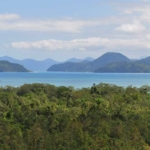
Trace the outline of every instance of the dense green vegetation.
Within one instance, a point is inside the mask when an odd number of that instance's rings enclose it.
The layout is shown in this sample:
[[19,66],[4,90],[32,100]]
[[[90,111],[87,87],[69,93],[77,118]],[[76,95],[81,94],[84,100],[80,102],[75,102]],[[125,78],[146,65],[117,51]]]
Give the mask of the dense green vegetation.
[[28,70],[21,65],[13,63],[11,63],[7,61],[0,61],[0,72],[30,72]]
[[100,68],[95,71],[95,72],[104,73],[104,72],[107,73],[150,73],[150,66],[143,64],[135,62],[128,62],[130,63],[125,62],[121,62],[119,63],[112,63]]
[[138,88],[130,86],[125,88],[113,85],[103,84],[102,83],[98,85],[94,85],[90,88],[75,89],[72,87],[66,87],[62,86],[58,87],[52,85],[42,84],[26,84],[18,88],[10,87],[0,88],[0,149],[3,150],[150,150],[150,96],[149,92],[150,88],[149,86],[145,86]]

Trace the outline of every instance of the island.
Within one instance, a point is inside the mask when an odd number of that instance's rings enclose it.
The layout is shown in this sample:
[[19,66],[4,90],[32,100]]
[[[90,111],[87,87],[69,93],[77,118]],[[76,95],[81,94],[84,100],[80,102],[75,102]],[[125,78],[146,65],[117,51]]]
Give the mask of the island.
[[120,53],[110,52],[108,52],[96,59],[91,61],[73,62],[67,62],[53,65],[49,67],[47,71],[54,71],[73,72],[87,72],[104,73],[150,73],[150,57],[145,58],[140,60],[132,60],[128,58],[124,55]]
[[12,63],[11,63],[7,61],[0,61],[0,72],[29,72],[29,70],[28,70],[21,65],[20,64]]

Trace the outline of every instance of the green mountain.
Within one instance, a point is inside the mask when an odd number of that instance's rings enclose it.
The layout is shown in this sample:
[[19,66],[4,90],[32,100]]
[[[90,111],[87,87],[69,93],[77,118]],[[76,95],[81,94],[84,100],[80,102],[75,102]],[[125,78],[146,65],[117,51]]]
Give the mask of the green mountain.
[[124,62],[125,63],[121,63],[115,62],[117,63],[111,63],[102,67],[99,67],[99,69],[96,69],[95,72],[99,72],[102,73],[106,72],[115,73],[128,73],[126,72],[133,73],[150,73],[150,57],[145,58],[140,60],[137,60],[126,63]]
[[21,65],[13,63],[11,63],[7,61],[0,61],[0,72],[30,72],[28,70]]
[[109,53],[107,53],[96,59],[90,62],[86,61],[76,63],[74,62],[67,62],[65,63],[52,65],[48,70],[49,71],[58,71],[75,72],[92,72],[99,68],[111,63],[116,62],[130,62],[130,59],[123,55],[119,53],[107,52]]
[[93,71],[108,64],[116,62],[130,62],[131,60],[125,56],[120,53],[109,52],[107,53],[106,53],[92,62],[91,61],[92,67],[92,69]]
[[138,62],[128,62],[130,63],[124,62],[115,62],[117,63],[112,63],[107,65],[103,67],[101,67],[94,72],[105,73],[150,73],[150,66],[143,64],[142,64]]

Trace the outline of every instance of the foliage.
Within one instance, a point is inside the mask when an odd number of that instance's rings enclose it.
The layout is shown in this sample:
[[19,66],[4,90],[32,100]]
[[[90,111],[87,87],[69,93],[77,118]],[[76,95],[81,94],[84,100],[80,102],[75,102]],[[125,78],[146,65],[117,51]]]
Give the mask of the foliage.
[[57,87],[53,85],[45,84],[26,84],[18,88],[10,87],[0,88],[0,149],[5,150],[80,150],[146,150],[150,149],[150,96],[149,92],[150,88],[149,86],[145,86],[138,88],[130,86],[125,88],[114,85],[111,85],[102,83],[89,88],[75,89],[72,87],[67,87],[63,86]]

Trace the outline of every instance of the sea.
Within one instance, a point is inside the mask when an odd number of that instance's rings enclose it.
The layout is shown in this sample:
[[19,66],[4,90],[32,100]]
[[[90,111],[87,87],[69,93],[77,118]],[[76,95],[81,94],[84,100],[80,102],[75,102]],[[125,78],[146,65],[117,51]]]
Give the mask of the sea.
[[148,73],[88,73],[90,72],[86,73],[64,72],[30,72],[26,73],[10,72],[4,72],[0,73],[0,86],[3,87],[9,86],[18,87],[24,84],[41,83],[45,84],[49,84],[57,86],[72,86],[75,88],[84,88],[91,87],[94,83],[96,84],[103,83],[114,84],[118,86],[128,87],[126,86],[140,87],[144,85],[149,85],[150,87],[150,74]]

